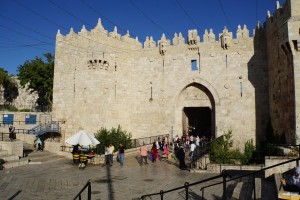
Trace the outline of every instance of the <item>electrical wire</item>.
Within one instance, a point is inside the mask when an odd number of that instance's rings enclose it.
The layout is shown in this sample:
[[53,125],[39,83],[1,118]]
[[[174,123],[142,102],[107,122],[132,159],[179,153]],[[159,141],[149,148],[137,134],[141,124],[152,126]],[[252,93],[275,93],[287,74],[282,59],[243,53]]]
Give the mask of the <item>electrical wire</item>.
[[176,2],[179,7],[187,17],[190,21],[191,19],[191,21],[198,29],[199,32],[201,30],[199,26],[198,25],[188,13],[180,3],[178,0],[176,0]]
[[[105,16],[89,4],[85,1],[84,0],[80,0],[84,5],[94,12],[102,18],[100,19],[104,19],[124,32],[128,31],[126,30],[128,29],[123,28],[122,26],[118,25],[107,17]],[[131,34],[134,33],[133,36],[133,37],[137,37],[137,34],[131,31],[130,30]]]
[[74,15],[70,12],[65,9],[52,1],[53,0],[48,0],[48,2],[49,2],[59,9],[66,13],[75,19],[83,23],[84,24],[85,24],[91,27],[92,29],[93,27],[93,26],[83,20],[78,17]]
[[[40,17],[48,22],[52,22],[50,23],[54,24],[64,30],[66,30],[68,29],[56,23],[55,21],[51,20],[50,19],[45,17],[39,13],[33,10],[27,6],[21,3],[17,0],[14,1],[16,2],[20,5],[36,15]],[[93,40],[90,38],[85,37],[81,35],[77,34],[78,36],[94,42],[100,44],[104,46],[105,44],[105,47],[110,47],[121,50],[120,52],[116,51],[113,53],[118,53],[131,52],[131,51],[127,49],[129,48],[122,48],[113,46]],[[105,52],[109,54],[111,52]],[[120,41],[119,39],[118,41]]]
[[231,30],[231,31],[235,31],[234,30],[232,27],[228,17],[226,13],[222,3],[221,0],[218,0],[219,3],[224,16],[227,23],[228,23],[229,27]]
[[138,10],[139,11],[140,11],[143,16],[153,24],[163,31],[163,33],[165,33],[170,37],[172,37],[172,35],[165,29],[153,20],[147,15],[145,14],[147,13],[143,12],[144,11],[140,9],[132,0],[128,0],[132,5],[132,6]]

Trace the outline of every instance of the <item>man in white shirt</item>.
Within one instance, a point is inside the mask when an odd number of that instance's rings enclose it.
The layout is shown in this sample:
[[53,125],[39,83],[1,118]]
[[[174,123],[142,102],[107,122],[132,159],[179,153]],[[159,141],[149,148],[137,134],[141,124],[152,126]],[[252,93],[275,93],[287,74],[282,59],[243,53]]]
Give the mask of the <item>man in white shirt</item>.
[[193,161],[194,157],[194,153],[196,146],[194,142],[191,142],[190,149],[190,160]]

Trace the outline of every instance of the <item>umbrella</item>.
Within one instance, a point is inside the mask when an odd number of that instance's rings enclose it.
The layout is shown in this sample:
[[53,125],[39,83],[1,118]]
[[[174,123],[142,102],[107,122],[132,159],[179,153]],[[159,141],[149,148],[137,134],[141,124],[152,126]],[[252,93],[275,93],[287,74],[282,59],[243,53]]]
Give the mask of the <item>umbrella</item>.
[[90,145],[95,145],[101,143],[98,140],[85,131],[84,130],[80,130],[80,131],[73,135],[69,138],[66,141],[66,143],[73,145],[77,145],[77,144],[85,146]]

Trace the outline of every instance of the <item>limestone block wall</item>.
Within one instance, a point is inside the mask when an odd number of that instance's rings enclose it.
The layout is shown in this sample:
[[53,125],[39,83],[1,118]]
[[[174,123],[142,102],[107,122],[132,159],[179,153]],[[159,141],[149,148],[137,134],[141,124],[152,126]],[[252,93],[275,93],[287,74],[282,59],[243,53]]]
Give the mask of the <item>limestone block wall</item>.
[[284,135],[287,143],[299,143],[300,135],[299,125],[300,121],[299,117],[300,111],[299,93],[300,91],[299,75],[300,59],[299,53],[300,33],[299,35],[300,27],[300,2],[296,0],[287,0],[285,4],[282,7],[277,3],[277,9],[271,17],[270,13],[265,24],[267,46],[269,80],[269,87],[270,115],[275,134],[280,135]]
[[2,150],[6,150],[8,153],[8,155],[15,155],[21,157],[23,157],[23,143],[24,142],[20,141],[17,140],[12,142],[8,141],[1,141],[0,144]]
[[[20,110],[23,109],[27,109],[34,110],[36,106],[36,101],[38,97],[38,96],[36,92],[31,93],[28,89],[28,88],[26,85],[24,88],[21,86],[17,77],[13,77],[18,86],[18,90],[19,94],[17,98],[12,102],[12,106],[13,105]],[[0,91],[0,104],[4,105],[5,101],[4,100],[4,90],[1,86]]]
[[[77,34],[71,29],[70,33],[64,36],[58,32],[56,44],[53,103],[53,120],[66,121],[63,132],[66,138],[81,128],[94,133],[102,127],[110,128],[119,126],[132,133],[133,138],[145,137],[164,134],[183,135],[184,126],[182,109],[187,106],[196,107],[206,106],[212,110],[212,130],[215,137],[221,136],[225,132],[232,128],[236,144],[242,144],[249,139],[264,138],[264,130],[268,113],[268,80],[264,46],[257,50],[254,44],[254,38],[249,38],[249,32],[246,27],[238,27],[237,33],[238,37],[235,40],[225,27],[223,32],[219,36],[219,41],[215,41],[215,36],[212,30],[204,32],[204,42],[200,42],[200,38],[195,30],[190,30],[187,44],[181,34],[173,37],[173,46],[164,34],[157,44],[151,37],[146,39],[144,46],[136,39],[130,38],[129,32],[124,36],[118,35],[116,29],[110,33],[103,28],[100,19],[95,29],[88,31],[84,28]],[[191,68],[193,60],[197,63],[197,70]]]

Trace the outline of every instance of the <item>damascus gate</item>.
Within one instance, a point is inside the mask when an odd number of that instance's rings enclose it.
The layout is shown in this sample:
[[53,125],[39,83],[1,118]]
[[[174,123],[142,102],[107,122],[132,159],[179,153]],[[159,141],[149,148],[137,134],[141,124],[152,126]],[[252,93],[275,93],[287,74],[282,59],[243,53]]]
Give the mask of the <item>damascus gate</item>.
[[133,138],[139,138],[165,134],[184,136],[191,129],[195,135],[204,135],[209,138],[219,137],[229,130],[232,130],[235,144],[243,144],[248,140],[253,139],[259,147],[259,141],[265,140],[267,126],[271,124],[275,134],[284,136],[288,143],[296,143],[300,135],[299,128],[300,84],[298,80],[300,65],[299,46],[300,36],[300,2],[295,0],[288,0],[283,6],[277,4],[277,10],[272,14],[266,11],[266,22],[262,24],[258,23],[255,30],[248,30],[246,25],[238,26],[235,33],[229,32],[225,26],[222,33],[216,33],[211,29],[200,34],[196,29],[188,30],[184,37],[182,33],[174,33],[174,38],[168,38],[163,34],[157,42],[150,36],[145,38],[143,42],[136,38],[132,38],[129,31],[124,35],[119,35],[117,27],[110,31],[106,30],[99,19],[93,30],[87,30],[84,25],[80,31],[75,33],[72,27],[68,34],[64,35],[58,31],[56,38],[53,107],[53,119],[66,122],[62,128],[63,137],[68,137],[80,129],[84,129],[93,134],[102,127],[110,128],[120,126],[125,130],[131,133]]

